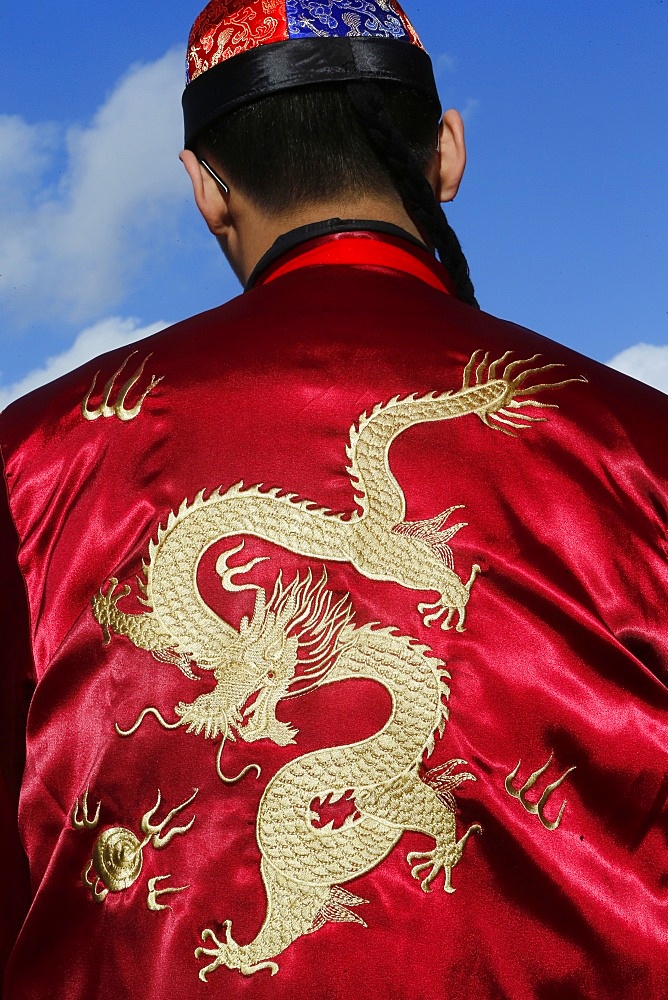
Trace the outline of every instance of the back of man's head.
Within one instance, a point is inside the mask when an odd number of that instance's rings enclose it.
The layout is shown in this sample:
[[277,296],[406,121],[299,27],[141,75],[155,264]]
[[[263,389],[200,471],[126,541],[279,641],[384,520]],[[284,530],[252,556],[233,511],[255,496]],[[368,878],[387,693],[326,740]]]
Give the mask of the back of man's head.
[[306,205],[330,204],[338,199],[398,196],[420,233],[436,250],[451,276],[460,300],[477,305],[465,257],[426,175],[438,158],[441,109],[430,60],[397,0],[371,0],[361,16],[352,0],[335,0],[325,8],[305,0],[273,0],[270,4],[237,0],[212,0],[192,26],[188,55],[189,83],[183,96],[187,148],[213,164],[267,216],[284,217]]
[[[346,84],[327,84],[296,89],[273,94],[230,113],[200,133],[196,141],[196,152],[219,166],[223,174],[268,214],[283,215],[304,205],[353,196],[397,194],[388,160],[371,142],[368,131],[353,108]],[[379,84],[385,105],[406,146],[424,174],[437,149],[439,122],[432,109],[418,92],[398,84]]]

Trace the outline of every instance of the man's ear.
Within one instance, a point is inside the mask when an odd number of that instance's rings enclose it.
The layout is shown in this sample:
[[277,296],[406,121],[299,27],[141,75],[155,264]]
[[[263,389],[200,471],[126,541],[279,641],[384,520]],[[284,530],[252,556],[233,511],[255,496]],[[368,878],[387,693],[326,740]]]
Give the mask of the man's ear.
[[444,114],[440,127],[439,166],[439,174],[435,192],[439,202],[451,202],[457,194],[466,166],[466,148],[463,119],[457,110],[449,110]]
[[230,220],[228,203],[226,197],[216,182],[201,165],[194,153],[190,150],[183,150],[179,156],[191,180],[195,202],[210,231],[217,237],[224,235],[229,227]]

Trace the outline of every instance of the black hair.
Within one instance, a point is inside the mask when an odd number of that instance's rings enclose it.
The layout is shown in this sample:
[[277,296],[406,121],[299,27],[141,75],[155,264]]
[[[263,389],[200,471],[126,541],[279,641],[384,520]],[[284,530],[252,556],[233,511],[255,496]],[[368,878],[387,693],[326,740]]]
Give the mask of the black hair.
[[226,178],[269,215],[280,215],[300,206],[353,195],[398,193],[420,231],[433,244],[451,276],[460,299],[477,307],[467,262],[460,245],[424,174],[438,144],[439,119],[432,104],[422,95],[403,85],[365,81],[298,88],[273,94],[233,111],[197,136],[197,153],[210,158],[219,166]]

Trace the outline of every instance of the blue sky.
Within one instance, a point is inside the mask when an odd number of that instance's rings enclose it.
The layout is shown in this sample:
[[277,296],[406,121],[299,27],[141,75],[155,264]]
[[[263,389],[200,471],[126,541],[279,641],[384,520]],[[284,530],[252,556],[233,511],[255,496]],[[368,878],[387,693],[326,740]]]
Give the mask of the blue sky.
[[[406,6],[435,62],[444,105],[462,109],[468,126],[469,166],[459,197],[447,213],[465,247],[481,304],[489,311],[528,326],[604,361],[623,354],[617,365],[668,390],[668,196],[665,165],[668,160],[668,5],[660,0],[560,0],[510,0],[506,2],[407,0]],[[237,283],[190,203],[188,186],[177,157],[181,139],[180,103],[186,35],[200,6],[188,2],[132,3],[123,0],[103,9],[75,0],[60,6],[38,0],[26,7],[0,6],[0,42],[5,82],[0,103],[0,407],[13,396],[103,350],[217,304],[238,293]]]

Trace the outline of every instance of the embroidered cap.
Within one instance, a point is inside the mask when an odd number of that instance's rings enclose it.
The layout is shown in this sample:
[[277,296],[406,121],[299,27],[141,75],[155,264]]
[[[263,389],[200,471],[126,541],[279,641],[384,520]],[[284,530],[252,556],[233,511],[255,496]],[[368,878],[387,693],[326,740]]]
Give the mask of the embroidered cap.
[[186,149],[192,145],[198,132],[231,111],[276,92],[307,85],[368,80],[389,81],[411,86],[432,101],[437,115],[441,110],[431,60],[425,51],[415,30],[397,0],[211,0],[192,26],[188,46],[186,87],[183,98]]

